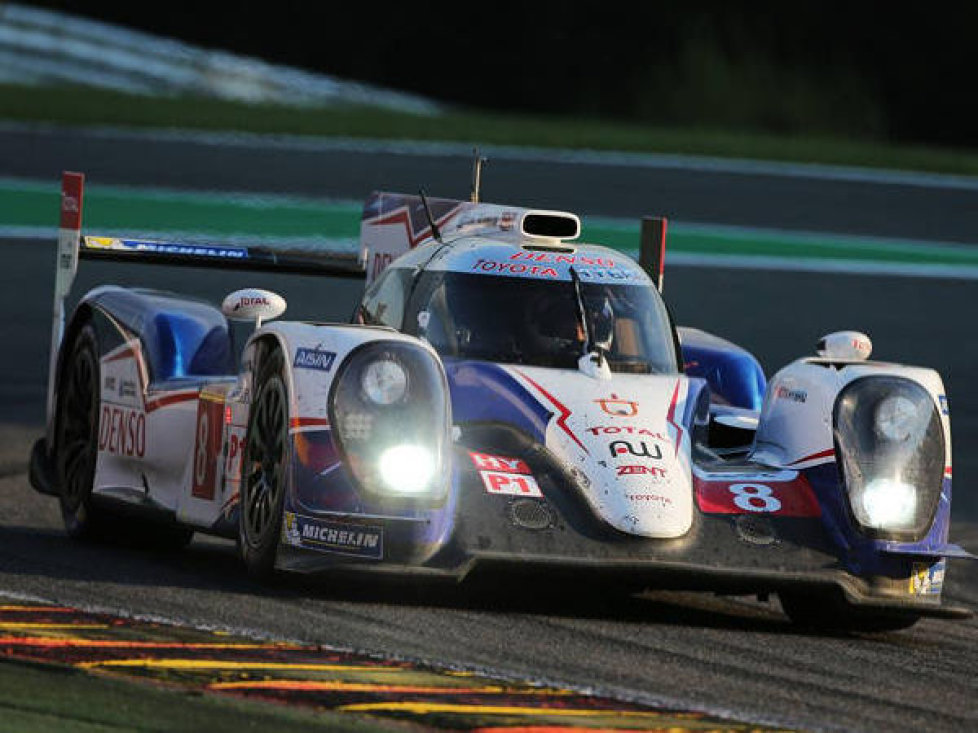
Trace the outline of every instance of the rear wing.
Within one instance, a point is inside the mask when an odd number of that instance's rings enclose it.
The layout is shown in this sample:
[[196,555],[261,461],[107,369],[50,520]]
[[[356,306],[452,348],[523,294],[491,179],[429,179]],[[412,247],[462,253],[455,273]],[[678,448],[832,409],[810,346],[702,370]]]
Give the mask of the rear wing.
[[143,264],[153,264],[294,273],[363,279],[364,275],[363,263],[357,255],[312,248],[296,248],[265,246],[240,246],[159,241],[88,235],[81,235],[82,226],[85,176],[81,173],[65,171],[62,175],[61,206],[49,366],[47,416],[52,416],[58,352],[62,342],[65,322],[65,302],[75,278],[80,260],[107,260]]

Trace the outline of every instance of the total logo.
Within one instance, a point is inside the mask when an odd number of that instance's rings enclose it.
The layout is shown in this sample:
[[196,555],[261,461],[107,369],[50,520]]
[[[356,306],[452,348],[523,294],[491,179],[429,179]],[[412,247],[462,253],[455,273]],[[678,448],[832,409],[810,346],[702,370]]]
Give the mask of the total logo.
[[629,454],[640,457],[646,457],[655,460],[662,460],[661,448],[656,444],[652,444],[654,452],[650,452],[649,447],[646,442],[642,441],[638,442],[637,447],[630,442],[625,440],[616,440],[609,443],[609,449],[612,456],[616,458],[625,456]]
[[613,393],[610,397],[596,400],[595,401],[605,413],[617,417],[635,417],[638,413],[639,402],[622,399]]
[[243,307],[262,306],[269,306],[270,304],[267,298],[263,297],[246,297],[239,298],[238,302],[233,309],[236,311]]
[[631,426],[598,426],[586,428],[592,435],[607,434],[618,434],[637,435],[649,437],[653,439],[668,442],[670,439],[661,433],[650,430],[646,428],[639,428]]

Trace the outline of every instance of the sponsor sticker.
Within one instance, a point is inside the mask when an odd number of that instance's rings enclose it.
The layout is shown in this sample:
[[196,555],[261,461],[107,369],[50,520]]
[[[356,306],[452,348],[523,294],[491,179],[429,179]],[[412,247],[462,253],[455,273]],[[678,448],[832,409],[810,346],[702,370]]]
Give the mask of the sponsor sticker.
[[534,276],[544,278],[558,278],[558,272],[554,268],[535,264],[513,263],[487,260],[480,258],[472,265],[471,270],[482,272],[489,272],[508,275]]
[[653,493],[634,493],[632,494],[625,494],[627,499],[634,502],[642,502],[658,504],[665,506],[672,505],[673,502],[671,498]]
[[707,481],[694,477],[696,499],[701,512],[713,514],[762,514],[798,517],[817,517],[821,515],[821,508],[804,476],[799,475],[791,480],[782,482],[749,480],[735,481]]
[[916,596],[941,595],[946,565],[946,560],[942,560],[934,564],[922,563],[913,563],[911,575],[909,579],[909,593]]
[[301,347],[297,349],[293,366],[297,368],[311,369],[325,372],[329,372],[333,365],[336,356],[335,352],[328,351],[311,348]]
[[543,494],[533,476],[520,474],[491,471],[480,471],[479,474],[488,493],[495,494],[542,498]]
[[510,255],[509,260],[529,261],[539,264],[567,264],[579,266],[595,266],[605,268],[616,268],[614,260],[610,258],[565,254],[558,254],[535,251],[521,251]]
[[593,435],[610,434],[639,435],[667,442],[671,439],[660,432],[656,432],[646,428],[635,427],[631,426],[594,426],[586,429]]
[[99,436],[98,451],[128,457],[141,457],[145,456],[146,438],[146,420],[144,412],[115,406],[103,405],[99,426]]
[[502,472],[523,474],[527,475],[531,473],[529,466],[521,459],[489,454],[479,453],[470,451],[469,455],[475,467],[480,470],[485,470]]
[[494,494],[542,498],[543,495],[526,462],[518,458],[469,451],[469,456],[478,471],[487,493]]
[[804,404],[807,400],[807,391],[799,389],[792,389],[780,385],[776,391],[776,398],[793,402]]
[[653,444],[651,452],[648,444],[644,441],[636,441],[637,445],[627,440],[615,440],[608,445],[611,456],[615,458],[624,457],[628,454],[640,457],[645,457],[654,460],[662,460],[662,455],[661,449],[657,444]]
[[944,415],[949,415],[949,411],[948,400],[946,395],[939,395],[938,397],[940,405],[941,413]]
[[223,419],[224,413],[223,397],[214,398],[203,392],[198,403],[192,489],[192,496],[206,500],[213,500],[216,494],[218,457],[220,451],[224,425]]
[[383,556],[383,527],[371,526],[330,521],[309,517],[291,512],[284,513],[283,541],[290,545],[332,553],[380,560]]
[[636,475],[650,476],[655,480],[664,479],[666,471],[663,468],[640,465],[623,465],[617,467],[617,476]]
[[180,255],[229,259],[248,259],[248,250],[240,247],[205,245],[200,245],[133,240],[125,240],[103,237],[85,237],[85,246],[94,249],[107,249],[117,251],[140,252],[173,255]]
[[639,402],[622,399],[613,393],[609,398],[599,399],[595,401],[605,413],[617,417],[635,417],[638,413]]

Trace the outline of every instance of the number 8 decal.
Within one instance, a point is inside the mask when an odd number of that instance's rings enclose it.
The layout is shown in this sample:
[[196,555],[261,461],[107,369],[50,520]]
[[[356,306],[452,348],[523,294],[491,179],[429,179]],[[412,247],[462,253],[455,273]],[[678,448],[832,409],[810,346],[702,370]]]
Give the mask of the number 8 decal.
[[198,423],[197,438],[197,452],[195,466],[195,480],[197,485],[203,485],[207,477],[207,452],[209,433],[209,426],[208,413],[204,410],[200,415]]
[[738,483],[729,485],[729,490],[735,495],[734,502],[736,506],[746,511],[755,512],[778,512],[782,506],[781,501],[773,495],[773,489],[766,485],[750,483]]

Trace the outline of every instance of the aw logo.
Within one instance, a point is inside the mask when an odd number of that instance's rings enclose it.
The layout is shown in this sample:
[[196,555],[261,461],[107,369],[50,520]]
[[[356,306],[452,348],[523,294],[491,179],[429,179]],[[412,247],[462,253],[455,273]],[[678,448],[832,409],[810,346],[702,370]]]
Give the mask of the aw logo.
[[609,447],[612,457],[622,457],[628,454],[640,457],[646,457],[655,460],[662,460],[661,448],[657,445],[653,444],[654,454],[650,452],[647,443],[643,441],[639,442],[636,448],[631,442],[624,440],[617,440],[610,443]]

